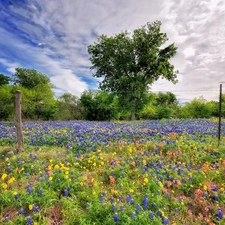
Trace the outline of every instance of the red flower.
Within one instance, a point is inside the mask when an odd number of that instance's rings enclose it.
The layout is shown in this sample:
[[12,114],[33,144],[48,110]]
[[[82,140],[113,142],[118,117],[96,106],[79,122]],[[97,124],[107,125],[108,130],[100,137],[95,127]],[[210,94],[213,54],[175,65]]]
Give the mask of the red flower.
[[113,176],[109,176],[110,182],[112,184],[114,184],[116,181],[114,177]]

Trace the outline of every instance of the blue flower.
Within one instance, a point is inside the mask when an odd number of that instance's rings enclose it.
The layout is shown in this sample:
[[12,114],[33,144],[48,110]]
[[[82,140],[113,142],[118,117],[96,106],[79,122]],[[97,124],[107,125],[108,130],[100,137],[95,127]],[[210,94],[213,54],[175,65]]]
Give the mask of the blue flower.
[[223,217],[223,213],[221,209],[219,207],[218,209],[217,218],[220,219],[224,218]]
[[136,207],[136,211],[139,213],[141,209],[140,205],[139,203]]
[[148,206],[148,197],[146,195],[143,201],[143,209],[146,210]]
[[154,216],[153,212],[150,212],[149,214],[149,218],[152,219],[154,218]]
[[168,218],[167,217],[163,217],[163,224],[168,224],[169,222]]
[[120,211],[123,211],[124,210],[124,206],[120,206]]
[[19,214],[24,215],[25,213],[25,211],[22,207],[19,211]]
[[134,211],[131,216],[132,219],[135,219],[136,217],[136,215]]
[[158,216],[161,216],[162,214],[160,210],[158,210],[157,213]]
[[217,191],[217,187],[218,186],[214,185],[213,184],[212,191],[216,191],[215,192]]
[[33,223],[32,218],[31,217],[27,217],[26,220],[28,224],[28,225],[32,225]]
[[115,222],[119,222],[119,217],[117,213],[115,213],[114,216],[114,220]]
[[113,205],[112,206],[113,211],[116,211],[116,207],[117,206]]
[[66,190],[68,189],[64,190],[64,196],[67,197],[68,197],[68,190]]
[[115,203],[114,202],[114,198],[111,198],[110,201],[111,204]]
[[131,197],[131,195],[129,193],[126,198],[126,202],[129,203],[130,203]]

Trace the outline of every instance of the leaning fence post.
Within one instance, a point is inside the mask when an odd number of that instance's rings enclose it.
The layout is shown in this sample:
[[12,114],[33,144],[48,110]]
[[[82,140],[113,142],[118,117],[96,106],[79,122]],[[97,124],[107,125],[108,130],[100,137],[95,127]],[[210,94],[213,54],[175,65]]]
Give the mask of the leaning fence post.
[[22,96],[22,92],[19,90],[17,90],[16,93],[16,109],[15,107],[16,113],[16,129],[17,139],[18,147],[18,151],[21,151],[24,147],[23,133],[22,128],[22,123],[21,110]]
[[218,132],[218,146],[220,146],[221,131],[221,120],[222,114],[221,110],[222,106],[222,84],[220,84],[220,88],[219,101],[219,117]]

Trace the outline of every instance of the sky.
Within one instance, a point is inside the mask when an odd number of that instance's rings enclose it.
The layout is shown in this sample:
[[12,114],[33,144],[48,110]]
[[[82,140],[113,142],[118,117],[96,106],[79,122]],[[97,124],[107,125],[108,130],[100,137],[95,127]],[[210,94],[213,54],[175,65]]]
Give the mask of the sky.
[[176,56],[170,62],[179,70],[178,81],[176,85],[162,79],[158,80],[150,87],[152,92],[169,91],[175,94],[180,102],[186,102],[202,95],[206,100],[218,100],[220,83],[225,84],[225,0],[219,0],[109,0],[18,0],[0,0],[0,73],[11,76],[17,67],[22,67],[36,70],[47,75],[55,86],[54,91],[57,97],[67,92],[78,96],[85,90],[94,90],[98,88],[98,80],[92,76],[90,57],[87,51],[87,46],[97,41],[98,36],[103,35],[112,36],[126,30],[130,32],[148,23],[158,20],[162,22],[161,31],[166,33],[169,39],[166,44],[174,43],[178,48]]

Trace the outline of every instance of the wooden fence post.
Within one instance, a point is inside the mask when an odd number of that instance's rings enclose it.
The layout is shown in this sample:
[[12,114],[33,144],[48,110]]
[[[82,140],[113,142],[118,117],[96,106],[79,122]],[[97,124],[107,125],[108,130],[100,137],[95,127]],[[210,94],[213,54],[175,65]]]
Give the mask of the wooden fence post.
[[16,127],[17,139],[18,147],[18,151],[21,151],[24,147],[23,133],[22,128],[22,123],[21,110],[22,96],[22,92],[19,90],[17,90],[16,93]]

